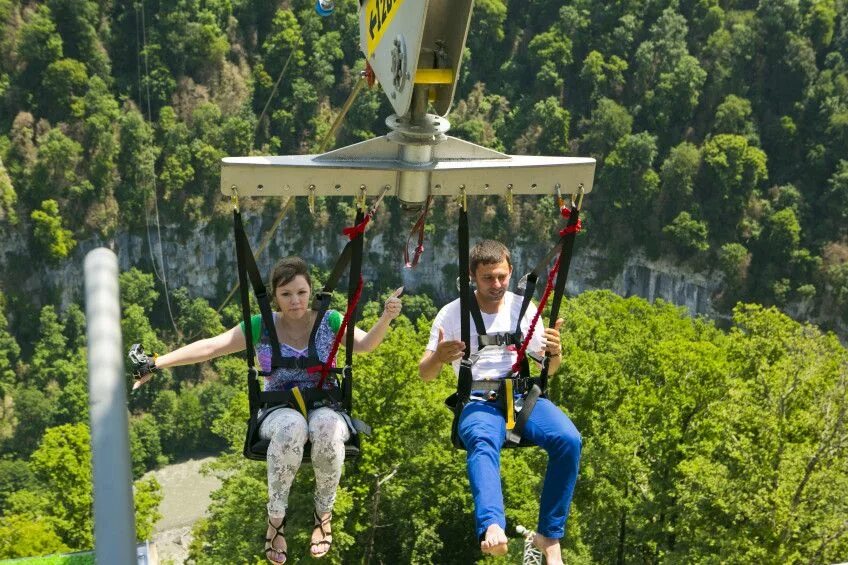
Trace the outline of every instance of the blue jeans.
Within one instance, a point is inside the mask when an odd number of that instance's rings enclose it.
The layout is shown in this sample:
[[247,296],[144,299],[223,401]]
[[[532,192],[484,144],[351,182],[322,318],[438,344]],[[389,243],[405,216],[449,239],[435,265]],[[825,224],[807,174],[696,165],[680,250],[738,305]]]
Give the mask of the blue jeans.
[[[554,404],[546,398],[539,398],[524,428],[523,436],[548,452],[548,462],[542,493],[537,531],[544,536],[558,539],[563,537],[574,488],[577,478],[582,441],[579,433],[568,417]],[[488,527],[494,523],[506,528],[500,472],[500,451],[506,437],[505,420],[503,413],[494,402],[472,401],[463,409],[458,426],[459,435],[467,450],[467,469],[475,506],[475,518],[478,537],[482,537]]]

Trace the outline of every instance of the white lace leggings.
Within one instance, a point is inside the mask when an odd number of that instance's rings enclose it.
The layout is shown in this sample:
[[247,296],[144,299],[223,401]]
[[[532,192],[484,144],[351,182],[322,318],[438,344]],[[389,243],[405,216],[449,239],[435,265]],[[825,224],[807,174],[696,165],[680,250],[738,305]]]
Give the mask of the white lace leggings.
[[311,443],[311,458],[316,480],[316,489],[314,495],[315,510],[320,513],[332,511],[345,457],[345,442],[350,438],[350,432],[343,417],[332,409],[325,407],[310,411],[308,422],[299,411],[289,408],[277,409],[266,417],[260,426],[260,437],[270,440],[267,455],[268,490],[269,500],[267,507],[270,518],[280,519],[285,516],[290,489],[302,461],[304,446],[308,438]]

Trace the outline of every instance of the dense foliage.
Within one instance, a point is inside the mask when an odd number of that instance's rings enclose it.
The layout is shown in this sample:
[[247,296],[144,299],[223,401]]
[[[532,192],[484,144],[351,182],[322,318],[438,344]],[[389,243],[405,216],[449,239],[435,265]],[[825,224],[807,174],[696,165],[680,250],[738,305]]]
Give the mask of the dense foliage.
[[[569,563],[687,562],[788,563],[837,561],[848,553],[845,517],[848,513],[848,438],[845,415],[848,410],[848,353],[834,338],[761,306],[738,306],[729,332],[690,318],[680,308],[595,291],[566,303],[565,363],[553,381],[551,396],[574,420],[584,437],[583,459],[565,545]],[[456,384],[448,369],[436,383],[424,384],[417,378],[417,359],[429,332],[429,322],[422,318],[414,325],[401,317],[378,352],[357,358],[355,410],[374,426],[374,435],[365,441],[362,460],[347,465],[335,514],[333,562],[470,563],[481,559],[474,535],[463,453],[450,448],[450,414],[441,403]],[[264,527],[265,467],[240,458],[247,398],[240,391],[214,428],[229,439],[232,455],[224,455],[214,467],[224,484],[214,495],[209,517],[197,525],[192,557],[200,564],[259,557]],[[546,456],[535,448],[504,453],[503,470],[508,522],[535,525]],[[313,479],[305,467],[296,481],[289,512],[289,545],[291,555],[307,554]],[[520,548],[516,541],[510,562],[517,562]]]
[[[614,3],[486,0],[476,3],[452,120],[455,135],[498,149],[518,153],[594,155],[598,160],[597,189],[587,204],[592,241],[611,257],[608,276],[634,251],[673,257],[698,270],[720,272],[725,283],[719,305],[728,311],[738,299],[790,307],[794,315],[829,323],[848,321],[848,11],[845,0],[771,0],[735,2],[712,0],[651,0]],[[226,218],[217,188],[221,156],[316,151],[364,64],[358,49],[357,1],[340,1],[332,18],[317,17],[309,1],[238,0],[139,2],[100,0],[0,0],[0,231],[26,236],[25,254],[36,259],[3,276],[9,287],[69,258],[79,242],[94,237],[112,243],[120,228],[135,233],[158,214],[162,222],[188,227]],[[336,140],[340,145],[383,134],[390,107],[377,88],[359,96]],[[491,200],[481,229],[522,242],[520,224],[539,226],[545,221],[535,205],[521,207],[512,222],[500,201]],[[340,221],[338,204],[328,204],[314,222]],[[432,238],[441,238],[450,224],[434,218]],[[399,218],[390,220],[379,229],[397,231]],[[392,277],[394,263],[379,267]]]
[[[718,302],[733,318],[728,332],[667,306],[593,292],[567,303],[566,360],[551,395],[570,414],[585,437],[584,458],[566,544],[570,562],[829,562],[848,556],[848,456],[846,452],[846,354],[833,337],[762,306],[734,306],[739,300],[775,305],[828,326],[848,321],[848,11],[845,0],[652,0],[626,2],[477,0],[454,109],[452,134],[512,154],[592,155],[598,159],[596,189],[586,204],[588,242],[605,250],[609,276],[636,250],[721,274],[724,284]],[[144,235],[158,219],[176,235],[197,226],[219,233],[229,213],[217,189],[222,156],[316,151],[364,64],[358,50],[357,2],[340,0],[333,18],[320,19],[309,0],[176,0],[167,2],[104,0],[0,0],[0,471],[0,558],[90,548],[91,531],[84,318],[62,270],[95,240],[116,247],[122,234]],[[429,387],[417,381],[415,364],[436,307],[425,293],[405,298],[405,314],[376,355],[358,360],[357,412],[376,427],[359,464],[348,466],[336,513],[333,561],[469,563],[477,560],[462,455],[447,448],[448,414],[439,404],[453,384],[448,375]],[[242,360],[227,358],[163,373],[129,399],[134,476],[188,454],[239,450],[246,408]],[[153,262],[131,266],[121,277],[124,340],[160,352],[236,324],[239,313],[232,303],[219,311],[180,288],[163,294]],[[224,480],[191,551],[199,563],[260,559],[264,497],[263,468],[226,454],[215,467]],[[500,199],[473,202],[479,236],[504,237],[520,248],[538,242],[540,226],[551,225],[549,199],[519,199],[511,216]],[[504,456],[509,520],[533,526],[544,455],[532,449]],[[390,108],[378,90],[361,93],[335,141],[344,145],[381,134]],[[311,229],[350,221],[351,203],[327,198],[310,217],[303,202],[296,203],[294,248],[309,245]],[[395,260],[371,255],[380,277],[366,287],[365,326],[378,313],[380,295],[400,284]],[[290,545],[303,555],[308,534],[310,481],[307,470],[293,495]],[[136,482],[139,538],[149,536],[161,494],[155,482]],[[434,242],[449,237],[455,211],[446,206],[434,209],[426,230]],[[399,233],[406,219],[392,202],[370,227],[372,235]],[[227,289],[213,289],[215,305],[221,304]]]

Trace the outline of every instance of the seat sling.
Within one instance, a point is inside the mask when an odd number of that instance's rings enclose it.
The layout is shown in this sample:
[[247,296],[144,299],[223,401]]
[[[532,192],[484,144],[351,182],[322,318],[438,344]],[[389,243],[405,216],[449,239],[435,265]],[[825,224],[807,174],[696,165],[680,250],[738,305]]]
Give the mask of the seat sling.
[[[503,448],[528,447],[536,445],[522,437],[523,429],[538,399],[544,396],[547,388],[549,357],[539,359],[527,350],[537,320],[543,310],[549,295],[553,291],[550,325],[554,325],[558,315],[567,279],[576,234],[581,228],[578,206],[573,202],[571,208],[561,207],[560,214],[568,220],[566,227],[559,231],[559,241],[521,281],[526,281],[520,312],[514,332],[487,335],[476,298],[470,288],[469,272],[469,234],[467,209],[464,205],[460,208],[458,231],[459,286],[461,325],[461,338],[465,345],[464,355],[460,363],[456,392],[446,399],[446,404],[454,413],[451,432],[451,442],[457,449],[465,449],[458,433],[459,418],[466,404],[470,401],[472,390],[496,391],[487,395],[487,400],[496,400],[505,414],[507,433]],[[518,345],[518,357],[507,376],[495,380],[473,381],[472,368],[478,355],[471,355],[470,323],[473,319],[478,333],[478,351],[485,346],[501,346]],[[522,336],[521,323],[536,289],[537,282],[551,260],[558,253],[556,263],[548,274],[548,281],[535,317],[526,336]],[[528,356],[541,363],[541,374],[536,378],[531,377]],[[514,395],[520,395],[517,401]]]
[[[262,421],[275,407],[286,406],[297,410],[307,417],[310,410],[325,406],[334,409],[343,416],[350,430],[350,439],[345,443],[346,460],[356,459],[360,451],[359,433],[370,434],[370,428],[364,422],[351,418],[352,402],[352,379],[353,331],[347,331],[344,368],[331,367],[342,335],[346,328],[354,328],[356,320],[356,303],[361,292],[361,269],[363,250],[364,215],[360,207],[356,216],[356,227],[348,234],[350,238],[338,258],[322,290],[316,294],[312,306],[318,313],[310,335],[307,358],[282,357],[268,295],[247,239],[239,210],[234,210],[234,227],[240,291],[246,346],[249,412],[243,455],[251,460],[266,460],[269,440],[261,438],[259,432]],[[327,360],[323,364],[318,358],[314,340],[329,306],[333,290],[349,265],[348,307]],[[306,369],[309,373],[320,372],[321,378],[317,387],[302,390],[296,387],[286,391],[262,391],[259,379],[274,373],[279,368],[293,368]],[[270,344],[272,356],[271,371],[267,373],[258,370],[255,365],[255,354],[248,289],[248,278],[260,309],[264,332]],[[304,449],[303,462],[310,462],[311,443],[307,442]],[[327,375],[332,375],[336,387],[323,388]],[[338,374],[343,375],[340,384]]]

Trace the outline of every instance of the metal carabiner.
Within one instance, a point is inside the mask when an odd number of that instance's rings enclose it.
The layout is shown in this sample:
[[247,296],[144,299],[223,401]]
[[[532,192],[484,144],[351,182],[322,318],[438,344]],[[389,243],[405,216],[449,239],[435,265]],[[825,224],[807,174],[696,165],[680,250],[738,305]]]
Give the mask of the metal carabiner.
[[239,210],[238,193],[238,189],[236,185],[232,185],[230,191],[231,189],[231,197],[230,195],[232,206],[233,204],[234,211],[238,212]]
[[308,197],[308,209],[311,215],[315,216],[315,192],[316,188],[314,184],[310,184],[308,188],[309,192]]

